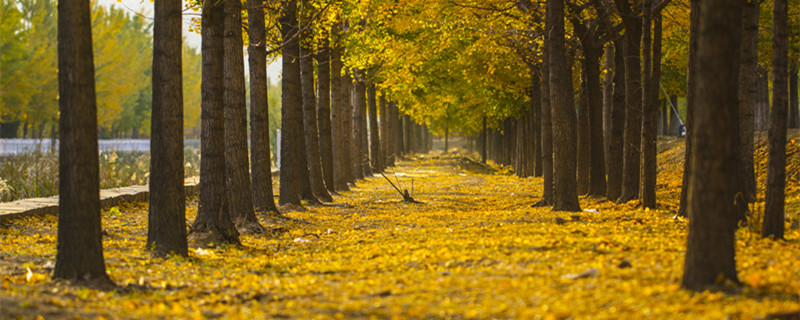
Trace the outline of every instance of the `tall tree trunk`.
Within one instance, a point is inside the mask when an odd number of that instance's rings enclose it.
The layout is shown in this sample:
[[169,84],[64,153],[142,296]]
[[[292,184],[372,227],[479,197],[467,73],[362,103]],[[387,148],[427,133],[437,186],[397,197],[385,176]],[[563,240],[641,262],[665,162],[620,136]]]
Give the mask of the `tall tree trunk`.
[[484,115],[482,119],[481,144],[481,162],[485,164],[487,162],[488,158],[488,134],[487,121],[487,117]]
[[354,151],[356,144],[354,137],[353,130],[354,125],[353,118],[354,105],[353,100],[353,91],[354,86],[353,79],[349,72],[342,78],[341,90],[343,107],[342,109],[343,129],[345,153],[345,166],[347,181],[349,183],[354,184],[357,177],[355,172],[353,163],[357,160],[353,156]]
[[608,142],[607,169],[608,167],[607,184],[607,198],[613,201],[617,199],[621,196],[623,169],[619,164],[623,163],[624,138],[624,134],[626,107],[625,95],[626,91],[625,70],[626,66],[624,56],[623,43],[625,43],[624,39],[619,39],[614,41],[614,52],[613,99],[611,110],[611,116],[610,136]]
[[269,133],[268,90],[266,56],[266,33],[264,17],[264,0],[247,0],[248,20],[248,36],[249,40],[248,51],[248,57],[250,81],[250,105],[251,177],[253,200],[254,207],[260,211],[278,212],[274,199],[272,184]]
[[614,76],[614,47],[612,42],[610,42],[605,46],[604,53],[604,57],[603,70],[605,71],[603,79],[603,132],[605,163],[607,168],[609,165],[609,159],[611,132],[611,119],[613,104],[613,100],[614,84],[613,80]]
[[769,85],[769,71],[762,66],[758,65],[757,68],[757,81],[756,79],[757,93],[755,111],[755,131],[764,131],[768,129],[768,123],[770,106]]
[[380,172],[383,171],[383,159],[381,155],[381,147],[377,115],[378,111],[377,99],[376,94],[377,94],[375,85],[371,84],[368,89],[368,106],[369,110],[368,114],[369,128],[369,140],[370,152],[372,163],[372,170]]
[[[313,48],[313,36],[310,27],[306,27],[300,34],[300,62],[302,93],[303,115],[304,122],[305,148],[309,184],[311,193],[306,197],[313,201],[317,199],[328,202],[332,202],[333,200],[325,184],[323,176],[318,122],[316,94],[314,77]],[[302,10],[301,17],[301,23],[304,25],[308,24],[314,14],[308,0],[301,0],[301,6]]]
[[679,117],[679,114],[677,113],[678,97],[677,95],[671,95],[669,98],[669,102],[667,106],[668,111],[670,119],[669,123],[669,127],[667,135],[677,136],[680,137],[682,129],[682,124]]
[[183,99],[181,63],[182,46],[181,29],[181,20],[182,6],[179,0],[161,1],[154,4],[155,10],[153,42],[152,85],[153,90],[151,120],[151,162],[147,244],[147,248],[160,257],[173,254],[184,256],[188,256],[187,232],[185,216],[183,136]]
[[606,186],[605,153],[604,147],[602,92],[600,85],[600,62],[602,46],[598,45],[596,48],[592,48],[588,53],[584,52],[585,58],[584,66],[587,82],[586,89],[590,138],[589,145],[590,158],[589,173],[589,194],[595,196],[606,196]]
[[564,0],[547,0],[547,8],[549,41],[549,62],[551,66],[550,75],[550,93],[552,108],[553,124],[554,158],[555,195],[553,211],[580,211],[577,193],[576,176],[577,148],[576,124],[570,69],[567,63],[565,40],[564,22],[562,18],[564,14]]
[[[332,143],[333,161],[333,172],[334,186],[336,191],[348,191],[349,188],[347,184],[350,180],[347,174],[349,165],[347,161],[347,155],[349,151],[346,146],[344,124],[345,102],[342,93],[345,86],[342,75],[341,47],[337,46],[332,48],[331,53],[331,86],[330,90],[331,102]],[[334,27],[332,34],[336,35],[338,28]]]
[[[626,31],[624,51],[625,56],[626,100],[625,125],[624,129],[622,190],[618,202],[626,202],[636,198],[639,194],[641,129],[642,129],[642,104],[643,96],[642,89],[641,60],[642,20],[638,13],[623,15],[623,22]],[[621,12],[631,12],[630,7],[626,10]]]
[[241,17],[241,1],[235,0],[224,1],[225,16],[224,21],[225,30],[224,44],[225,128],[225,146],[228,204],[235,224],[240,233],[261,233],[265,230],[259,223],[254,212],[248,154],[246,97],[244,76],[243,45]]
[[770,121],[769,133],[769,151],[767,165],[767,179],[765,196],[764,217],[762,232],[762,237],[772,237],[782,240],[784,235],[785,213],[786,157],[787,125],[788,93],[788,31],[787,0],[773,0],[772,73],[772,85],[773,108]]
[[224,243],[239,244],[239,234],[233,222],[228,208],[225,161],[224,57],[224,3],[207,1],[203,3],[201,27],[202,39],[201,47],[202,51],[201,114],[201,146],[200,191],[198,213],[190,229],[189,239],[193,246],[204,246],[210,243],[219,244]]
[[364,179],[366,175],[365,166],[369,166],[369,150],[365,148],[363,138],[366,134],[366,119],[365,115],[367,106],[366,99],[366,85],[364,81],[365,73],[361,70],[355,70],[354,75],[353,105],[352,112],[353,134],[352,165],[355,179]]
[[[578,103],[577,121],[577,191],[579,195],[584,195],[589,193],[590,179],[591,153],[589,110],[589,100],[587,87],[586,68],[586,59],[581,64],[579,99]],[[584,48],[584,56],[586,56],[586,48]]]
[[279,204],[288,204],[301,205],[301,199],[303,188],[301,180],[307,180],[308,172],[305,157],[303,126],[303,117],[299,53],[299,43],[297,34],[299,30],[297,16],[297,0],[282,0],[282,15],[279,19],[281,27],[281,32],[284,43],[282,50],[282,106],[281,110],[282,122],[281,151]]
[[[542,92],[541,97],[541,125],[541,148],[542,160],[543,182],[543,192],[542,197],[536,206],[549,206],[553,204],[554,200],[554,185],[553,181],[554,177],[553,148],[553,141],[552,108],[550,102],[550,53],[549,45],[545,45],[542,54],[542,62],[540,66],[542,80],[541,81],[541,88]],[[545,41],[547,43],[548,34]]]
[[741,20],[742,2],[723,0],[702,0],[701,17],[697,42],[697,61],[696,65],[697,86],[689,88],[695,92],[698,107],[695,111],[692,130],[693,147],[691,160],[693,164],[690,181],[689,215],[690,221],[682,288],[697,290],[720,285],[720,277],[738,283],[735,260],[735,239],[734,234],[738,219],[730,213],[736,211],[736,194],[738,190],[739,129],[738,108],[738,79],[741,38],[741,26],[729,22]]
[[70,281],[83,285],[96,286],[107,288],[114,286],[106,273],[103,254],[99,191],[99,163],[98,159],[97,114],[91,30],[90,5],[89,0],[61,0],[58,5],[58,69],[60,128],[59,169],[59,198],[56,263],[53,277]]
[[789,102],[788,119],[787,128],[795,129],[800,128],[800,111],[798,108],[798,71],[796,66],[791,66],[789,73]]
[[380,129],[381,157],[382,157],[384,170],[390,166],[391,146],[391,123],[389,115],[389,104],[384,93],[382,91],[379,101],[379,111]]
[[534,167],[533,170],[533,175],[537,177],[542,176],[543,168],[542,164],[543,160],[541,143],[542,139],[542,87],[539,69],[534,66],[531,70],[532,87],[531,94],[531,104],[532,118],[529,126],[533,133],[533,143],[532,141]]
[[394,152],[395,154],[392,158],[392,165],[395,165],[395,160],[403,154],[404,154],[403,126],[402,118],[400,114],[399,108],[396,101],[390,102],[391,117],[393,125],[393,131],[394,133],[393,138],[395,146],[394,147]]
[[753,156],[754,148],[754,112],[757,94],[756,80],[758,57],[758,39],[760,0],[749,0],[744,3],[742,22],[742,37],[741,60],[739,79],[739,90],[738,94],[740,119],[740,165],[741,191],[746,202],[753,203],[756,199],[756,191],[755,172]]
[[[643,99],[643,109],[641,129],[640,191],[640,196],[643,207],[655,209],[657,205],[656,194],[657,159],[657,139],[658,105],[658,87],[660,78],[661,22],[659,13],[652,17],[649,9],[645,10],[643,27],[644,43],[643,47],[644,59],[643,63],[645,68],[643,86],[644,92]],[[651,0],[645,0],[645,7],[650,8]],[[651,23],[653,27],[652,36],[650,31]]]
[[691,0],[690,5],[690,32],[687,83],[686,112],[686,117],[685,126],[686,132],[684,162],[684,168],[678,214],[680,216],[689,217],[689,206],[690,178],[692,177],[693,171],[694,136],[694,118],[697,95],[696,87],[698,64],[698,47],[699,29],[701,14],[701,4],[700,0]]
[[332,141],[333,133],[331,99],[331,73],[329,39],[326,37],[319,41],[319,48],[316,57],[318,68],[317,121],[319,129],[319,146],[321,162],[322,174],[325,186],[330,193],[334,193],[336,189],[334,182],[333,152]]

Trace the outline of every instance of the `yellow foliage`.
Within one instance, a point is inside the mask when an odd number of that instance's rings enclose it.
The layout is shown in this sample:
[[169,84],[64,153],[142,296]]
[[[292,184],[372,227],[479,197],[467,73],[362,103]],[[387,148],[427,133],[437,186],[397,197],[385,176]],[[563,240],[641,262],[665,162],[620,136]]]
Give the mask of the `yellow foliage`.
[[[123,289],[107,292],[77,288],[39,277],[52,271],[56,245],[56,217],[14,219],[0,227],[0,296],[29,303],[20,314],[32,317],[45,311],[84,317],[198,319],[222,317],[236,319],[426,318],[607,319],[724,319],[750,319],[774,312],[800,309],[800,252],[798,228],[787,228],[787,241],[766,240],[751,236],[745,227],[737,233],[737,261],[740,278],[746,285],[739,294],[683,291],[679,288],[688,222],[667,209],[649,210],[587,198],[580,201],[584,212],[570,213],[530,207],[541,195],[541,178],[522,179],[491,169],[476,171],[475,166],[451,155],[400,162],[394,177],[410,191],[413,178],[413,196],[423,204],[404,203],[382,177],[367,179],[335,199],[341,206],[309,207],[307,212],[287,212],[287,217],[307,221],[284,224],[290,230],[277,238],[242,236],[243,246],[193,249],[188,257],[152,258],[145,249],[147,205],[131,204],[103,213],[105,258],[110,277]],[[669,179],[660,181],[661,194],[672,195],[680,175],[664,175]],[[191,222],[196,214],[196,201],[192,201],[186,217]],[[800,200],[794,194],[786,201],[795,207]]]

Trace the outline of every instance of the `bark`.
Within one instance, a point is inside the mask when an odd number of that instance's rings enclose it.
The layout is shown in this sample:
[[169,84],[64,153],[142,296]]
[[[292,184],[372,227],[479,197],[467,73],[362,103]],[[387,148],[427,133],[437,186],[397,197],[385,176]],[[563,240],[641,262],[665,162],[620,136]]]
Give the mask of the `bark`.
[[[657,142],[658,104],[658,87],[660,79],[661,23],[660,13],[651,18],[650,13],[646,13],[643,25],[644,41],[644,58],[645,72],[643,109],[641,130],[640,195],[643,207],[655,209],[657,205],[656,194],[657,159]],[[649,31],[651,23],[653,27],[652,38]],[[645,2],[646,8],[651,0]]]
[[740,165],[741,191],[747,203],[753,203],[756,198],[755,170],[753,157],[754,147],[754,112],[757,94],[756,80],[758,57],[758,30],[760,1],[756,0],[745,1],[742,20],[742,37],[741,60],[739,78],[739,90],[738,94],[740,119]]
[[773,106],[769,129],[769,149],[767,165],[767,180],[766,185],[763,228],[761,233],[762,237],[770,237],[782,240],[784,235],[785,205],[786,168],[787,119],[788,100],[788,32],[787,0],[774,0],[773,4],[772,71],[772,88]]
[[302,180],[307,179],[308,173],[305,157],[303,126],[303,117],[299,53],[299,42],[296,35],[298,31],[297,10],[297,0],[282,0],[282,15],[279,19],[284,46],[282,50],[282,106],[281,110],[282,124],[280,178],[279,205],[290,204],[301,205]]
[[604,148],[604,153],[606,157],[605,162],[607,168],[609,164],[609,147],[611,135],[611,117],[613,105],[613,99],[614,85],[613,81],[614,75],[614,48],[613,43],[608,43],[605,47],[603,69],[605,72],[603,79],[603,126]]
[[[331,103],[331,121],[332,127],[331,132],[332,136],[331,141],[332,147],[333,169],[334,189],[337,191],[349,191],[347,183],[350,179],[348,178],[347,171],[348,164],[346,155],[349,151],[346,147],[344,129],[344,101],[342,96],[343,84],[341,72],[342,72],[341,48],[337,46],[332,48],[331,53],[331,85],[330,89]],[[334,28],[335,35],[337,28]]]
[[244,75],[243,45],[241,17],[241,1],[235,0],[224,1],[224,9],[225,13],[224,24],[225,29],[224,40],[225,132],[225,147],[228,202],[232,217],[240,233],[261,233],[265,230],[259,223],[254,212],[248,154],[246,98]]
[[677,112],[678,99],[677,95],[671,95],[669,98],[669,102],[667,106],[668,111],[670,119],[669,125],[670,125],[667,136],[668,135],[676,136],[681,137],[682,125],[679,116]]
[[[333,200],[325,184],[323,176],[318,122],[316,94],[314,76],[313,49],[312,44],[313,38],[310,27],[305,29],[300,36],[300,62],[302,93],[302,97],[305,144],[304,144],[307,163],[307,168],[309,184],[311,193],[303,198],[313,201],[317,199],[328,202],[332,202]],[[311,18],[313,13],[307,0],[303,0],[300,5],[303,9],[301,22],[305,25]]]
[[403,152],[402,121],[399,114],[399,110],[395,101],[391,101],[389,105],[390,113],[390,129],[392,132],[392,136],[391,140],[394,145],[394,153],[390,160],[391,165],[395,165],[396,160]]
[[377,99],[376,94],[377,94],[375,85],[373,84],[368,87],[368,106],[369,110],[368,114],[369,128],[369,143],[372,166],[372,170],[380,172],[384,170],[383,159],[381,155],[381,146],[378,119],[377,117],[378,111]]
[[364,72],[360,70],[356,70],[354,74],[353,106],[352,111],[353,134],[352,165],[355,179],[363,179],[368,176],[366,167],[369,167],[369,149],[365,148],[366,142],[366,119],[365,115],[367,106],[366,99],[366,85],[364,81],[365,76]]
[[[589,100],[587,87],[586,66],[586,59],[582,61],[580,77],[580,88],[577,117],[577,191],[579,195],[584,195],[589,193],[590,179],[591,153],[589,110]],[[584,57],[586,50],[584,47]]]
[[321,163],[322,174],[325,186],[330,193],[334,193],[336,189],[334,182],[333,149],[332,145],[333,133],[331,98],[331,79],[330,50],[327,38],[320,40],[319,47],[316,57],[318,69],[317,120],[319,131],[319,148]]
[[789,72],[789,102],[788,119],[787,128],[795,129],[800,128],[800,111],[798,108],[798,71],[796,66],[792,66]]
[[625,56],[626,102],[623,153],[623,169],[621,194],[617,201],[626,202],[636,198],[639,194],[641,130],[642,120],[642,103],[643,95],[642,91],[641,58],[642,20],[638,13],[633,13],[627,5],[627,0],[616,0],[618,7],[623,16],[623,22],[626,33],[624,51]]
[[201,114],[201,152],[200,189],[198,213],[190,229],[189,239],[193,246],[204,246],[209,243],[219,244],[224,243],[239,244],[239,234],[230,216],[226,191],[225,152],[224,93],[224,48],[223,44],[224,18],[223,3],[203,2],[201,27],[202,41],[201,47],[202,51]]
[[757,68],[757,74],[756,85],[757,89],[755,110],[754,114],[755,118],[755,131],[764,131],[768,129],[768,123],[770,106],[769,87],[769,78],[768,80],[769,72],[764,67],[759,65]]
[[625,116],[626,112],[625,94],[626,90],[624,54],[623,45],[624,39],[619,39],[614,41],[614,55],[613,96],[611,110],[610,135],[608,141],[608,145],[607,166],[608,170],[607,181],[607,198],[613,201],[619,198],[621,194],[622,184],[622,173],[623,167],[619,165],[623,162]]
[[264,0],[247,0],[248,18],[248,37],[249,41],[248,50],[248,57],[250,80],[250,109],[251,173],[251,180],[254,208],[260,211],[278,212],[274,199],[272,184],[269,133],[270,135],[267,91],[266,34],[264,18]]
[[533,158],[535,165],[533,173],[534,176],[538,177],[542,176],[543,168],[542,164],[543,160],[541,143],[542,139],[542,87],[539,69],[534,66],[531,71],[532,84],[531,103],[532,118],[529,128],[532,128],[533,134]]
[[586,93],[587,99],[586,103],[589,138],[589,177],[588,194],[595,196],[605,196],[606,192],[605,153],[604,147],[602,92],[600,85],[600,60],[602,52],[602,44],[594,38],[589,38],[593,43],[584,47],[584,72],[586,79]]
[[721,285],[720,277],[738,284],[735,260],[735,239],[734,234],[738,218],[730,213],[736,211],[736,194],[738,190],[738,132],[739,128],[738,101],[738,79],[741,38],[741,26],[729,22],[741,19],[742,2],[732,2],[725,0],[704,0],[701,4],[701,16],[697,40],[696,87],[690,87],[695,93],[698,108],[694,111],[692,157],[693,169],[690,180],[689,215],[690,221],[682,288],[700,290]]
[[96,96],[92,47],[90,4],[88,0],[65,0],[58,3],[58,67],[60,126],[59,171],[59,199],[56,264],[53,277],[91,286],[108,287],[114,286],[106,272],[103,255],[99,191],[99,176]]
[[541,140],[542,167],[543,175],[543,192],[541,200],[536,205],[545,206],[552,205],[554,200],[554,187],[553,178],[554,180],[553,145],[552,108],[550,102],[550,63],[549,46],[545,45],[542,54],[542,62],[540,66],[542,78],[541,83],[542,92],[541,99],[541,113],[542,117]]
[[185,216],[183,131],[183,108],[181,60],[182,49],[181,26],[182,5],[179,0],[161,1],[154,4],[155,8],[153,43],[152,84],[151,143],[150,183],[147,243],[147,248],[160,257],[170,254],[188,256],[187,231]]
[[353,157],[353,152],[355,145],[353,131],[353,96],[353,80],[348,71],[348,74],[342,78],[341,95],[342,93],[342,116],[343,126],[344,146],[345,160],[344,165],[346,173],[345,174],[347,183],[355,184],[356,177],[353,164],[355,160]]
[[684,169],[678,214],[680,216],[689,217],[689,205],[688,200],[689,196],[690,178],[693,172],[693,163],[692,159],[694,147],[694,115],[697,95],[695,90],[696,84],[698,65],[698,59],[697,55],[698,45],[699,26],[701,15],[700,0],[692,0],[690,3],[690,32],[687,82],[686,113],[685,128],[686,132],[684,162]]
[[564,0],[547,0],[547,8],[549,41],[549,62],[551,66],[550,75],[550,93],[552,108],[553,124],[554,160],[555,196],[553,210],[558,211],[580,211],[577,193],[576,176],[577,148],[576,123],[570,69],[567,63],[564,24],[562,17],[564,16]]
[[389,111],[389,104],[384,93],[381,93],[379,101],[380,139],[381,159],[382,157],[384,170],[390,166],[391,146],[391,135]]

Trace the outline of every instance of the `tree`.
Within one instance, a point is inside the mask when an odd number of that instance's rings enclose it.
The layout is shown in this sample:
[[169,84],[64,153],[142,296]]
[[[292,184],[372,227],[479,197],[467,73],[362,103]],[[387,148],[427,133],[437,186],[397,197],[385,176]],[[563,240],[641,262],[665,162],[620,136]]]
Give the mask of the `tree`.
[[694,115],[697,97],[695,88],[697,82],[698,58],[697,53],[698,47],[699,29],[701,13],[700,0],[693,0],[690,4],[690,24],[689,49],[687,83],[686,110],[686,122],[685,124],[686,132],[684,162],[684,171],[683,175],[678,215],[688,217],[689,215],[689,190],[692,173],[694,170],[693,162],[694,126]]
[[[541,110],[541,145],[543,180],[543,192],[542,197],[536,206],[548,206],[553,204],[554,198],[554,186],[553,181],[554,177],[553,162],[553,139],[552,112],[550,90],[550,49],[548,44],[544,46],[542,54],[542,62],[540,65],[542,79],[541,84]],[[545,44],[547,44],[549,36],[546,32],[545,39]],[[484,124],[484,132],[485,130],[485,122]]]
[[738,283],[735,260],[735,243],[734,234],[739,217],[735,216],[738,187],[738,132],[739,128],[738,99],[738,79],[741,38],[741,26],[729,22],[741,20],[742,2],[721,0],[705,0],[700,3],[700,21],[697,42],[696,86],[688,88],[695,91],[697,107],[694,113],[694,124],[692,138],[692,167],[689,189],[689,230],[682,286],[687,289],[698,290],[722,284],[719,278]]
[[554,176],[554,201],[553,210],[560,211],[580,211],[577,194],[576,169],[576,125],[570,70],[567,61],[564,34],[564,0],[547,0],[548,32],[551,36],[548,40],[550,72],[550,101],[552,110],[554,146],[553,150]]
[[773,237],[777,239],[782,239],[784,234],[784,224],[786,171],[787,112],[789,103],[788,98],[788,33],[787,0],[773,0],[773,22],[772,57],[773,109],[771,113],[769,132],[769,150],[767,168],[767,177],[764,212],[764,221],[761,236],[766,237]]
[[334,166],[332,141],[334,134],[334,125],[332,119],[335,116],[332,111],[331,90],[331,72],[329,39],[325,37],[319,41],[319,49],[316,55],[318,75],[317,113],[319,130],[319,146],[322,170],[322,174],[325,185],[330,193],[334,193],[336,189],[334,182]]
[[56,264],[53,277],[70,281],[80,284],[107,288],[113,285],[106,272],[103,255],[99,191],[99,169],[98,165],[97,116],[89,0],[63,0],[58,7],[58,45],[60,132],[59,165],[59,205]]
[[368,114],[369,126],[369,131],[370,153],[373,164],[372,169],[379,172],[384,170],[383,158],[381,152],[381,138],[379,133],[378,116],[377,94],[375,84],[371,84],[368,89],[368,106],[369,110]]
[[325,185],[322,169],[322,162],[320,152],[320,144],[315,86],[313,56],[314,52],[313,47],[313,38],[311,35],[310,24],[314,13],[308,0],[302,0],[300,5],[302,9],[301,16],[301,24],[306,25],[300,34],[300,65],[302,92],[302,100],[305,142],[305,153],[307,165],[308,179],[311,194],[307,194],[304,198],[319,199],[328,202],[332,202],[333,200]]
[[201,149],[200,182],[198,214],[190,228],[189,239],[196,246],[226,243],[239,244],[239,234],[232,221],[228,207],[225,161],[224,68],[224,48],[223,44],[224,24],[224,3],[209,1],[203,2],[201,26],[202,41],[201,46],[202,53],[201,110]]
[[281,33],[284,44],[282,51],[282,115],[281,166],[279,201],[280,205],[289,204],[301,205],[302,180],[307,179],[308,173],[305,158],[305,151],[303,133],[303,117],[299,53],[299,28],[297,18],[297,0],[282,0],[282,15],[279,19]]
[[613,200],[617,199],[621,196],[623,169],[619,164],[623,162],[624,138],[624,134],[626,106],[625,95],[626,90],[625,73],[625,63],[623,46],[627,43],[624,39],[620,38],[613,41],[613,89],[611,109],[607,159],[607,198]]
[[[346,149],[344,125],[344,115],[345,101],[342,94],[344,85],[342,74],[341,47],[334,44],[331,49],[330,61],[331,75],[331,84],[330,88],[331,104],[331,142],[332,148],[334,188],[338,191],[345,191],[349,190],[347,183],[350,180],[347,169],[349,166],[346,155],[350,152]],[[332,36],[338,36],[338,23],[333,27]]]
[[152,81],[153,94],[152,106],[150,183],[147,248],[157,255],[174,254],[188,256],[187,234],[185,216],[183,133],[183,119],[182,62],[181,16],[182,6],[179,0],[159,1],[155,3],[153,64]]
[[625,57],[626,103],[623,152],[623,165],[621,194],[617,201],[626,202],[637,197],[639,193],[641,128],[642,128],[642,103],[643,95],[642,91],[641,60],[642,18],[639,12],[634,12],[628,0],[614,0],[620,13],[625,31],[625,38],[624,53]]
[[273,212],[278,212],[273,195],[270,154],[270,145],[269,136],[270,132],[266,54],[266,36],[264,12],[265,0],[247,0],[248,22],[248,58],[250,73],[250,102],[251,180],[253,203],[255,209]]
[[758,59],[758,23],[761,0],[748,0],[744,5],[742,23],[742,37],[741,60],[739,79],[740,125],[740,158],[742,171],[741,176],[742,180],[741,184],[743,197],[749,204],[756,200],[756,187],[753,155],[754,149],[754,112],[757,94],[756,79]]

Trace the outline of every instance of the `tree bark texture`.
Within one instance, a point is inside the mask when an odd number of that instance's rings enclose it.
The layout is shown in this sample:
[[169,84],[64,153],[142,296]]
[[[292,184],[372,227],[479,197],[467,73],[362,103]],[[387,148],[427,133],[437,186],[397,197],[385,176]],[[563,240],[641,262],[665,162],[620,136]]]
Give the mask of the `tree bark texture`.
[[531,71],[532,84],[531,99],[531,108],[532,116],[529,127],[532,131],[533,135],[533,162],[534,160],[533,176],[539,177],[542,176],[543,168],[542,164],[543,160],[541,142],[542,144],[542,82],[539,77],[541,73],[539,68],[534,66]]
[[605,158],[603,126],[603,98],[600,80],[600,60],[602,52],[602,45],[598,43],[597,46],[588,52],[584,52],[585,58],[584,66],[587,82],[586,88],[589,129],[589,151],[590,155],[589,174],[589,187],[588,194],[596,196],[606,196],[606,181]]
[[343,129],[344,140],[345,166],[347,182],[354,184],[357,177],[353,167],[354,167],[353,162],[357,161],[353,157],[353,151],[355,147],[355,142],[353,132],[353,112],[354,108],[353,97],[353,87],[354,89],[353,79],[349,72],[344,76],[342,78],[342,86],[341,90],[343,107],[342,111]]
[[767,176],[764,212],[764,222],[762,226],[762,237],[773,237],[778,240],[784,237],[786,168],[787,115],[788,105],[788,18],[787,0],[773,0],[772,75],[772,92],[773,106],[769,129],[769,146],[767,166]]
[[239,234],[231,218],[228,208],[225,163],[224,78],[224,48],[223,44],[224,24],[224,3],[207,1],[203,3],[201,27],[202,39],[201,47],[202,51],[201,116],[201,146],[200,190],[198,214],[190,229],[189,240],[195,245],[204,245],[208,243],[224,243],[239,244]]
[[364,179],[367,174],[365,166],[369,167],[369,149],[365,148],[366,128],[366,110],[367,106],[366,99],[366,85],[364,81],[365,76],[364,72],[360,70],[356,70],[354,74],[353,106],[352,111],[353,144],[354,148],[351,150],[353,159],[352,166],[354,174],[354,178],[359,179]]
[[250,81],[250,128],[251,156],[250,160],[251,168],[251,180],[254,208],[260,211],[278,212],[274,199],[272,183],[269,136],[270,132],[268,107],[266,51],[266,33],[264,17],[264,0],[247,0],[248,26],[248,57]]
[[147,245],[147,249],[160,256],[171,254],[188,256],[187,231],[185,215],[183,134],[183,101],[182,78],[182,51],[181,22],[182,6],[180,0],[167,0],[154,3],[155,11],[153,41],[151,130],[151,151]]
[[89,0],[61,0],[58,5],[58,66],[60,126],[59,169],[59,198],[56,263],[53,277],[87,285],[112,286],[104,265],[101,224],[99,190],[99,173],[97,123],[97,112]]
[[369,136],[370,156],[372,164],[372,170],[375,171],[382,172],[384,168],[383,159],[381,152],[381,141],[379,132],[378,115],[377,91],[375,85],[371,84],[368,89],[368,106],[369,110],[368,114],[369,128]]
[[554,187],[553,178],[554,180],[553,144],[552,107],[550,103],[550,62],[549,45],[545,45],[542,53],[541,74],[542,78],[541,83],[542,92],[541,97],[541,108],[542,112],[541,145],[543,181],[543,195],[537,205],[548,206],[553,204],[554,198]]
[[[586,59],[581,63],[579,99],[578,103],[577,122],[577,191],[579,195],[585,195],[589,193],[590,179],[591,153],[589,110],[589,100],[587,87],[586,68]],[[584,49],[584,56],[586,55],[585,48]]]
[[279,203],[301,205],[301,200],[303,189],[302,180],[307,180],[308,172],[305,156],[303,125],[302,90],[300,72],[299,41],[296,33],[299,32],[297,16],[297,0],[282,0],[282,15],[279,19],[284,46],[282,50],[282,106],[281,111],[282,121],[280,180]]
[[639,194],[641,129],[642,121],[642,101],[643,97],[642,88],[641,56],[642,24],[642,19],[638,12],[633,12],[625,0],[616,0],[617,6],[622,14],[624,27],[626,32],[624,49],[625,59],[626,95],[626,106],[623,151],[623,170],[621,194],[617,202],[625,202],[637,198]]
[[[331,49],[330,65],[331,69],[331,85],[330,89],[331,103],[331,131],[332,137],[331,139],[332,149],[334,189],[337,191],[349,191],[348,184],[347,167],[349,167],[346,156],[349,152],[345,145],[344,122],[344,101],[341,94],[343,85],[342,74],[341,48],[337,46]],[[335,35],[337,28],[334,28]]]
[[225,149],[228,202],[232,217],[237,228],[240,232],[255,233],[262,233],[264,229],[259,223],[254,212],[251,183],[247,133],[247,113],[244,71],[241,5],[241,0],[226,0],[224,7],[225,14],[224,23],[225,30],[224,41],[225,131]]
[[800,111],[798,108],[799,103],[798,100],[798,71],[796,66],[791,66],[789,73],[789,102],[788,119],[787,128],[794,129],[800,128]]
[[740,148],[741,190],[745,200],[749,203],[755,202],[756,196],[756,190],[755,171],[753,155],[754,149],[754,112],[757,95],[757,88],[758,40],[760,0],[747,0],[744,5],[742,21],[742,37],[741,60],[739,78],[739,91],[738,96],[740,104]]
[[625,42],[623,38],[614,41],[614,59],[613,82],[613,92],[610,121],[610,130],[608,142],[607,167],[607,198],[613,201],[617,199],[621,196],[623,169],[619,164],[623,163],[624,141],[624,134],[626,107],[625,95],[626,91],[625,70],[626,66],[625,63],[623,46]]
[[[643,37],[643,49],[644,63],[643,86],[644,92],[641,131],[640,188],[640,196],[643,207],[655,209],[657,205],[656,194],[657,159],[657,146],[658,104],[658,88],[660,76],[661,25],[660,14],[652,15],[649,10],[644,10]],[[644,5],[649,8],[652,0],[647,0]]]
[[576,121],[574,109],[573,93],[569,68],[566,55],[564,23],[564,4],[563,0],[547,0],[547,6],[548,24],[549,36],[550,89],[553,121],[554,163],[554,192],[555,196],[553,210],[558,211],[581,211],[578,201],[576,178],[577,146],[576,127]]
[[329,193],[334,193],[336,189],[334,182],[333,149],[333,133],[331,98],[331,73],[329,40],[327,38],[320,40],[318,51],[316,55],[318,75],[317,100],[317,120],[319,132],[319,145],[322,173],[324,183]]
[[736,211],[736,194],[738,190],[738,148],[739,144],[738,83],[741,26],[729,22],[741,20],[742,2],[722,0],[702,0],[701,5],[700,22],[697,43],[696,86],[689,89],[695,91],[697,107],[694,113],[692,156],[693,170],[690,174],[689,199],[689,230],[682,287],[693,290],[701,290],[722,284],[720,277],[738,284],[735,260],[735,231],[738,219],[732,212]]

